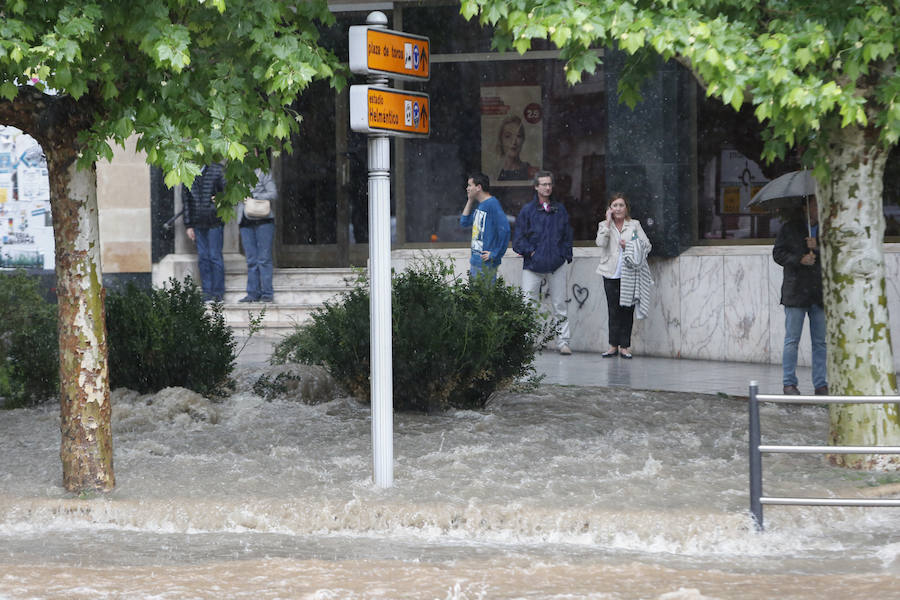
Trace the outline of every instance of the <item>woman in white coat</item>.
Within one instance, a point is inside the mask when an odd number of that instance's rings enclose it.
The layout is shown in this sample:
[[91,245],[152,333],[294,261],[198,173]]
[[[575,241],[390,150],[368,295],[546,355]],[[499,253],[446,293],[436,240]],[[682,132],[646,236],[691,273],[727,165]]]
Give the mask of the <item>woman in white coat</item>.
[[608,305],[609,349],[601,355],[605,358],[620,356],[626,359],[631,359],[631,337],[634,315],[634,306],[620,306],[620,289],[625,249],[628,242],[633,240],[645,243],[647,252],[652,247],[638,220],[631,219],[628,202],[623,194],[618,192],[611,195],[605,221],[599,222],[596,244],[601,250],[600,261],[596,272],[602,276]]

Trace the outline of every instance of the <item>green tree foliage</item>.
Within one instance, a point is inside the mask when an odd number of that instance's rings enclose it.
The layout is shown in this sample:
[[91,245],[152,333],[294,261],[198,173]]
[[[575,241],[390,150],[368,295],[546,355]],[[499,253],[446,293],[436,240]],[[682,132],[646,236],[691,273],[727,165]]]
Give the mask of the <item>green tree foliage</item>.
[[0,11],[0,123],[15,126],[36,138],[47,156],[54,230],[59,317],[60,390],[63,484],[71,492],[114,488],[106,343],[101,281],[94,162],[112,156],[110,141],[119,145],[132,135],[138,135],[138,149],[146,152],[149,162],[163,168],[167,185],[190,184],[206,163],[226,161],[229,187],[216,198],[223,216],[248,192],[255,167],[267,167],[262,149],[289,147],[289,135],[299,130],[301,117],[289,107],[315,78],[341,85],[344,78],[336,56],[318,46],[318,24],[334,21],[324,0],[149,0],[138,2],[103,2],[88,0],[9,0]]
[[[886,294],[883,247],[884,218],[882,205],[883,177],[888,151],[900,140],[900,5],[894,0],[773,0],[761,2],[745,0],[584,0],[462,0],[462,15],[496,27],[495,46],[526,51],[534,38],[548,39],[560,48],[568,80],[573,83],[601,62],[595,48],[618,48],[629,56],[618,86],[619,97],[633,107],[640,99],[640,84],[660,58],[676,60],[692,71],[706,93],[737,109],[749,102],[764,130],[764,158],[782,157],[788,148],[800,147],[805,164],[813,168],[817,178],[822,245],[821,254],[828,335],[828,375],[832,393],[855,395],[895,395],[896,388]],[[831,412],[830,441],[844,445],[895,445],[900,443],[900,409],[897,405],[833,406]],[[833,462],[863,467],[886,466],[888,461],[868,456],[832,456]]]
[[[6,2],[0,39],[0,96],[10,105],[18,99],[28,102],[66,102],[82,115],[84,127],[78,131],[78,162],[86,168],[100,158],[112,158],[109,141],[121,144],[132,134],[139,134],[138,149],[146,151],[150,162],[165,170],[167,185],[189,184],[207,162],[228,160],[228,182],[253,182],[252,168],[264,166],[250,150],[289,143],[289,134],[298,130],[302,116],[287,109],[312,80],[323,78],[342,86],[345,73],[333,54],[319,46],[317,23],[330,24],[334,20],[324,1],[232,0],[149,0],[138,3],[118,3],[69,0],[49,0],[45,2]],[[222,199],[233,205],[248,189],[245,185],[233,186]]]
[[0,393],[3,408],[12,408],[45,401],[54,397],[58,392],[58,368],[57,315],[56,306],[45,300],[40,291],[38,279],[27,275],[23,270],[10,275],[0,275],[0,368]]
[[109,348],[110,382],[112,387],[126,387],[142,393],[154,392],[173,386],[184,387],[205,395],[214,396],[223,394],[230,386],[230,376],[235,364],[235,342],[230,328],[226,325],[221,303],[204,304],[200,290],[189,278],[184,284],[172,278],[166,288],[143,291],[130,283],[123,292],[109,294],[106,305]]
[[819,153],[826,149],[832,132],[846,126],[872,127],[873,139],[888,148],[900,139],[900,73],[896,70],[900,47],[900,10],[895,2],[873,1],[802,0],[753,2],[745,0],[672,0],[652,2],[601,0],[574,2],[567,0],[462,0],[462,15],[496,27],[495,44],[499,49],[529,50],[533,39],[548,39],[562,50],[568,82],[577,83],[584,72],[593,72],[601,61],[594,48],[618,48],[629,54],[630,62],[619,85],[620,98],[633,107],[640,99],[640,82],[655,66],[654,56],[678,60],[692,71],[709,94],[738,109],[745,101],[754,104],[756,115],[767,131],[766,157],[782,156],[787,148],[800,143]]
[[[478,408],[484,406],[491,394],[518,379],[534,376],[533,361],[536,348],[545,340],[542,315],[530,306],[518,287],[507,285],[501,280],[493,284],[482,279],[473,282],[453,276],[452,269],[441,261],[429,261],[411,267],[392,279],[393,406],[397,410],[434,412],[452,408]],[[278,345],[272,359],[277,364],[290,361],[324,365],[344,388],[356,398],[368,403],[370,393],[369,298],[367,281],[362,280],[340,300],[314,313],[312,322],[300,327]]]

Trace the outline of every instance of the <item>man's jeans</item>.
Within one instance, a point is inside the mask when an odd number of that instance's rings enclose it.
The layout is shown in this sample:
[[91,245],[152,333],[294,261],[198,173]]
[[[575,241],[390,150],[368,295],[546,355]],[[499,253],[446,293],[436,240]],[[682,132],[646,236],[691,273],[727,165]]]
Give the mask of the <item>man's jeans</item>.
[[808,314],[812,351],[812,377],[814,389],[827,385],[826,363],[825,320],[825,315],[823,307],[814,305],[809,307],[784,307],[785,313],[785,336],[783,354],[783,386],[797,385],[796,367],[798,355],[798,349],[803,327],[804,317]]
[[477,264],[470,262],[469,275],[470,281],[482,277],[486,278],[493,284],[496,280],[499,266],[494,266],[484,262]]
[[557,342],[558,348],[569,344],[570,336],[570,328],[567,313],[566,293],[567,265],[563,264],[552,273],[536,273],[524,268],[522,274],[522,288],[526,297],[540,307],[541,300],[540,295],[542,281],[546,280],[548,289],[544,289],[545,293],[549,291],[554,316],[560,327]]
[[240,227],[240,233],[248,268],[246,292],[248,297],[254,300],[273,298],[273,273],[272,246],[275,227],[272,221]]
[[195,238],[198,256],[198,268],[205,300],[215,300],[220,301],[224,300],[225,284],[223,250],[224,228],[220,226],[211,228],[195,228]]

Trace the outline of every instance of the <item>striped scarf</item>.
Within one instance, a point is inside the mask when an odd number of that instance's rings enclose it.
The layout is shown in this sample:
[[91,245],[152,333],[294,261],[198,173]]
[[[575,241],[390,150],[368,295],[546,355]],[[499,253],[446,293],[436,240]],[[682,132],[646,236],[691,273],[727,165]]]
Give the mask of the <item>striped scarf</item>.
[[640,320],[647,317],[652,299],[654,282],[646,258],[650,248],[642,239],[635,239],[627,242],[623,254],[623,260],[620,287],[620,306],[635,306],[635,317]]

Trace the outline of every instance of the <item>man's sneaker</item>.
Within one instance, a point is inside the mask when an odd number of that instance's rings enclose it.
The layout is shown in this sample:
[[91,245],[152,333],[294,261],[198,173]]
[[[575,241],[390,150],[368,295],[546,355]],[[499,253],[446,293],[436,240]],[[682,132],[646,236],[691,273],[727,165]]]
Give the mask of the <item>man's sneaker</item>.
[[829,390],[827,385],[823,386],[822,386],[815,388],[814,393],[816,395],[821,395],[825,396],[829,395]]
[[257,302],[258,300],[248,295],[239,300],[238,302],[242,303],[246,303]]
[[571,349],[570,348],[567,344],[563,344],[559,349],[559,353],[562,355],[571,355],[572,353]]
[[275,301],[274,300],[273,296],[262,296],[259,300],[260,302],[267,303],[272,303]]
[[800,395],[800,391],[796,385],[788,385],[783,387],[783,395]]

